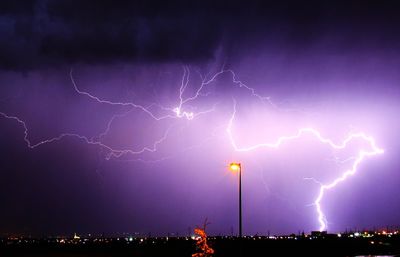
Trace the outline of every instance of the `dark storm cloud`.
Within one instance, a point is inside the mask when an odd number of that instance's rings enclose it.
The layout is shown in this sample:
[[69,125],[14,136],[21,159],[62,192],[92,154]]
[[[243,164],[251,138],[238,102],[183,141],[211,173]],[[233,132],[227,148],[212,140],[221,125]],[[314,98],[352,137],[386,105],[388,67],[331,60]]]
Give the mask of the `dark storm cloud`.
[[266,1],[227,2],[207,1],[98,1],[91,0],[76,1],[47,1],[1,1],[0,6],[0,69],[28,69],[77,63],[144,62],[162,62],[167,61],[200,62],[212,59],[217,49],[221,48],[228,55],[234,55],[246,48],[252,48],[256,44],[268,44],[277,45],[284,44],[296,50],[303,50],[325,39],[322,47],[324,51],[335,51],[345,49],[393,48],[397,46],[399,18],[397,14],[398,6],[393,2],[363,1],[347,1],[340,4],[327,1],[306,1],[270,3]]
[[21,6],[14,4],[2,3],[0,18],[0,29],[2,36],[0,40],[1,50],[0,55],[2,68],[14,69],[63,64],[79,62],[90,63],[139,60],[144,61],[170,61],[179,60],[186,61],[199,60],[211,58],[220,38],[220,27],[212,15],[208,16],[208,9],[190,10],[188,4],[183,5],[176,3],[150,3],[140,2],[120,3],[113,1],[61,1],[47,2],[37,1]]

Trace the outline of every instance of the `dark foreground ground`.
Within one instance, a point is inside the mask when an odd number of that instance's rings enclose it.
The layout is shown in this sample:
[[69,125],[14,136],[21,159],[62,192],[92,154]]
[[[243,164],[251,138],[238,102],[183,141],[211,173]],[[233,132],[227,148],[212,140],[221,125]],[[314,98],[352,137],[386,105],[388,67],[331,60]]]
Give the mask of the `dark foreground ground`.
[[[377,255],[400,256],[400,237],[390,238],[386,237],[382,238],[321,238],[273,239],[258,237],[249,237],[241,240],[234,238],[214,237],[216,238],[209,238],[209,244],[215,251],[214,257],[231,256],[244,256],[248,257],[257,256],[354,256]],[[96,257],[123,257],[127,256],[134,257],[156,257],[160,256],[167,257],[187,257],[196,252],[196,241],[189,238],[161,238],[134,239],[130,241],[122,238],[118,239],[115,238],[100,242],[86,241],[61,243],[56,241],[51,242],[44,240],[40,241],[28,242],[13,243],[3,241],[0,245],[0,256],[5,257],[11,256],[26,257],[40,256],[47,257],[51,256],[64,257],[87,257],[91,256]]]

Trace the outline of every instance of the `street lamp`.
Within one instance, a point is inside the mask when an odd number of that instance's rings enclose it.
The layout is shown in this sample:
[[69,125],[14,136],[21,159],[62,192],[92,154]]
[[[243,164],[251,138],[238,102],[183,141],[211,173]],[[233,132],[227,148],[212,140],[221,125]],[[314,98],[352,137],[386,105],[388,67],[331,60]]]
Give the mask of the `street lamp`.
[[239,174],[239,237],[242,238],[242,204],[241,187],[241,176],[242,170],[241,163],[230,163],[229,167],[231,171],[238,172]]

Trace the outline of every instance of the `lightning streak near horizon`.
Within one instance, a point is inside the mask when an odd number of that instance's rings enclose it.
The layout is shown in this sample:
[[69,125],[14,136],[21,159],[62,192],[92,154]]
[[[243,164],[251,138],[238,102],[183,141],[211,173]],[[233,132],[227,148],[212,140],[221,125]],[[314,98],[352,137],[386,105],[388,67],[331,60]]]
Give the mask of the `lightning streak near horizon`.
[[240,147],[236,142],[232,130],[236,112],[236,102],[233,98],[234,103],[233,111],[226,130],[231,144],[235,151],[242,152],[247,152],[263,148],[278,148],[285,143],[298,139],[304,135],[309,134],[315,137],[320,143],[325,144],[334,149],[344,149],[352,140],[359,139],[366,141],[372,149],[368,150],[360,150],[354,160],[351,168],[345,171],[337,178],[326,184],[319,182],[312,178],[311,179],[320,185],[319,193],[314,202],[318,216],[318,221],[320,225],[319,230],[322,231],[326,230],[327,226],[327,222],[325,214],[324,214],[321,206],[321,202],[326,191],[332,189],[338,184],[345,181],[349,177],[355,174],[361,162],[367,157],[385,153],[383,152],[385,151],[377,146],[373,138],[362,133],[353,133],[351,134],[341,142],[337,144],[331,140],[322,136],[318,131],[312,128],[300,128],[296,134],[288,136],[281,136],[275,142],[261,143],[244,147]]
[[[224,74],[228,74],[231,78],[233,84],[250,92],[252,96],[263,102],[268,103],[271,107],[282,110],[276,104],[271,101],[270,97],[266,97],[259,94],[252,88],[237,79],[235,72],[229,69],[222,69],[211,76],[202,76],[200,73],[201,83],[191,96],[186,97],[190,78],[190,70],[186,65],[183,69],[183,74],[178,93],[178,104],[174,107],[165,107],[158,104],[152,104],[146,107],[132,102],[117,102],[101,98],[86,91],[82,90],[78,87],[71,70],[69,74],[75,92],[79,95],[84,96],[98,103],[113,106],[128,107],[128,110],[122,113],[114,114],[108,122],[104,131],[96,137],[89,138],[89,137],[74,133],[63,133],[58,136],[40,141],[36,143],[32,143],[29,138],[29,131],[26,122],[16,116],[9,115],[0,111],[0,117],[16,121],[24,128],[24,140],[29,148],[33,149],[48,143],[59,141],[66,137],[74,137],[90,145],[101,147],[107,151],[106,159],[119,158],[127,154],[134,155],[138,155],[147,152],[156,152],[158,146],[166,140],[171,132],[177,126],[174,124],[170,125],[165,131],[163,135],[149,146],[146,146],[139,150],[125,149],[119,149],[103,143],[102,140],[110,131],[115,120],[126,116],[136,109],[145,113],[155,121],[159,121],[167,119],[176,120],[186,120],[190,121],[199,116],[211,113],[214,111],[217,104],[214,104],[212,108],[200,111],[188,104],[202,97],[206,97],[212,93],[204,92],[205,88],[217,80],[218,77]],[[373,138],[363,133],[352,133],[340,143],[335,143],[331,140],[322,136],[320,132],[312,128],[301,128],[293,135],[279,137],[276,141],[267,143],[261,143],[244,147],[240,146],[236,143],[233,131],[234,122],[236,114],[236,102],[234,99],[233,111],[226,125],[226,132],[233,149],[238,152],[245,152],[254,151],[261,148],[272,148],[276,149],[284,144],[297,139],[307,134],[311,135],[322,144],[327,145],[333,149],[344,149],[352,140],[359,139],[366,141],[372,149],[359,151],[358,155],[349,159],[353,161],[351,169],[345,171],[337,178],[330,182],[325,184],[318,182],[320,186],[319,193],[314,202],[318,214],[319,230],[325,230],[327,227],[327,221],[322,209],[321,203],[326,192],[356,173],[361,162],[367,157],[384,153],[383,149],[377,147]],[[158,115],[150,109],[155,106],[167,114]],[[161,161],[171,157],[164,157],[159,159]],[[189,146],[186,151],[197,146]],[[134,159],[138,161],[143,161],[143,159]]]

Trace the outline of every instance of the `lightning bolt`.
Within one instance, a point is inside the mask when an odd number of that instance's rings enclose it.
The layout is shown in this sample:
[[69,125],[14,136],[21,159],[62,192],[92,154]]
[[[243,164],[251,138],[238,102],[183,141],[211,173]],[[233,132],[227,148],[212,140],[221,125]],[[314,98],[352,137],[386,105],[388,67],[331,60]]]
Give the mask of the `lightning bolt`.
[[5,113],[0,112],[0,116],[1,116],[7,119],[14,120],[20,124],[21,124],[24,129],[24,140],[29,148],[32,149],[36,148],[42,145],[59,141],[66,137],[73,137],[83,141],[90,145],[98,146],[109,151],[105,158],[108,160],[113,157],[118,158],[126,154],[130,154],[135,155],[141,154],[145,152],[154,152],[157,150],[157,146],[165,140],[170,132],[172,128],[172,126],[168,128],[162,137],[154,142],[151,146],[147,146],[137,151],[129,149],[116,149],[103,143],[79,134],[73,133],[63,133],[56,137],[40,141],[36,143],[31,142],[28,137],[28,128],[25,122],[19,118],[15,116],[11,116]]
[[[128,107],[127,111],[112,116],[103,132],[96,137],[91,138],[75,133],[64,133],[56,137],[33,143],[29,140],[28,129],[26,122],[16,116],[9,115],[0,111],[0,117],[16,121],[24,128],[24,140],[29,148],[33,149],[48,143],[59,141],[66,137],[74,137],[90,145],[96,146],[107,151],[105,158],[108,160],[112,158],[119,158],[126,155],[138,155],[147,152],[156,152],[159,145],[163,143],[177,126],[173,124],[168,127],[163,135],[151,144],[138,150],[116,148],[102,142],[102,140],[110,131],[115,120],[125,117],[134,110],[139,110],[145,113],[155,121],[167,120],[185,120],[190,121],[201,115],[212,113],[216,109],[217,102],[212,108],[198,111],[193,104],[195,100],[208,96],[212,93],[205,89],[212,85],[221,76],[226,74],[230,77],[233,84],[238,87],[244,89],[257,99],[268,104],[274,108],[282,110],[278,105],[271,101],[271,98],[260,95],[255,89],[248,86],[239,79],[234,71],[223,66],[222,69],[212,75],[208,74],[205,76],[199,73],[201,80],[200,85],[194,89],[190,86],[190,79],[191,73],[189,67],[183,66],[183,73],[177,96],[177,104],[173,107],[167,107],[154,103],[146,106],[131,102],[119,102],[101,98],[87,91],[80,89],[74,79],[72,69],[69,74],[73,88],[78,95],[85,97],[100,104],[112,106]],[[357,155],[347,160],[352,162],[351,168],[343,172],[339,177],[328,183],[324,184],[315,180],[320,186],[319,193],[315,199],[314,204],[316,208],[320,232],[327,229],[327,221],[322,209],[321,203],[326,192],[336,187],[339,183],[343,182],[356,173],[363,160],[374,155],[382,154],[384,150],[378,147],[373,138],[363,133],[352,133],[346,138],[340,142],[336,143],[329,139],[322,136],[320,132],[312,128],[301,128],[294,134],[277,138],[274,142],[269,142],[246,146],[240,146],[236,143],[233,131],[237,105],[234,99],[233,111],[227,124],[224,124],[229,141],[233,149],[238,152],[248,152],[263,148],[270,148],[277,149],[282,145],[300,138],[305,135],[312,135],[317,141],[334,149],[342,149],[346,148],[348,144],[354,140],[362,140],[368,143],[371,149],[359,151]],[[189,147],[183,151],[198,147],[212,139],[212,137],[206,140],[201,144]],[[156,107],[165,112],[161,115],[159,115],[151,109]],[[151,162],[163,161],[170,158],[174,155],[170,155]],[[134,159],[133,161],[148,161],[141,159]],[[190,95],[189,90],[193,91]]]
[[[177,107],[173,108],[167,108],[156,104],[152,104],[147,107],[131,102],[116,102],[101,98],[79,88],[73,76],[73,70],[71,69],[69,74],[71,82],[76,93],[86,97],[100,104],[104,104],[114,106],[129,107],[128,111],[121,114],[117,114],[113,115],[107,124],[106,129],[96,137],[89,138],[83,135],[75,133],[63,133],[58,136],[40,141],[33,144],[29,138],[29,132],[28,127],[25,121],[18,117],[9,115],[3,112],[0,112],[0,116],[4,118],[16,121],[24,128],[24,140],[29,148],[33,149],[42,145],[59,141],[67,137],[74,137],[90,145],[94,145],[106,150],[108,153],[105,158],[108,160],[112,158],[119,158],[127,154],[138,155],[147,152],[156,152],[159,145],[166,140],[174,125],[169,126],[162,137],[153,142],[151,146],[146,146],[139,150],[123,149],[118,149],[103,143],[101,141],[109,132],[114,121],[127,115],[135,109],[139,109],[156,121],[160,121],[166,119],[175,119],[184,118],[188,120],[191,120],[198,116],[206,114],[215,111],[216,105],[215,103],[212,108],[203,111],[193,112],[182,111],[184,104],[194,100],[201,96],[206,96],[209,94],[203,95],[201,92],[204,86],[212,82],[211,81],[202,83],[200,87],[196,91],[194,95],[188,98],[184,98],[183,95],[188,87],[190,71],[188,67],[185,66],[181,85],[179,91],[179,103]],[[154,106],[158,106],[163,110],[171,111],[171,113],[169,114],[157,116],[149,109]],[[193,149],[194,146],[188,147]],[[143,161],[142,159],[138,159],[136,160]],[[160,160],[166,159],[165,157]]]
[[[156,104],[152,104],[148,107],[130,102],[116,102],[108,100],[103,99],[88,92],[80,89],[79,88],[73,76],[73,72],[71,68],[70,74],[70,78],[73,85],[75,91],[79,94],[87,97],[99,103],[103,104],[107,104],[113,106],[119,106],[135,108],[139,109],[147,114],[152,118],[157,121],[158,121],[170,118],[174,119],[179,118],[186,118],[187,120],[191,120],[197,116],[209,113],[215,111],[215,105],[210,109],[204,111],[194,112],[183,111],[183,105],[198,98],[200,96],[202,96],[201,91],[205,85],[211,83],[212,81],[205,83],[203,82],[199,88],[193,96],[186,98],[182,97],[188,87],[189,81],[190,71],[188,67],[184,66],[184,71],[181,82],[181,85],[179,89],[179,102],[177,106],[173,108],[168,107],[164,107]],[[153,112],[149,111],[151,106],[157,106],[164,110],[170,111],[173,113],[160,116],[156,116]]]
[[[215,110],[217,103],[211,108],[203,111],[194,112],[190,111],[184,111],[184,106],[200,97],[207,97],[211,92],[203,93],[205,87],[216,81],[218,77],[226,73],[230,75],[233,83],[241,88],[245,88],[246,90],[250,91],[252,95],[262,101],[266,101],[271,105],[277,109],[277,105],[273,104],[269,97],[262,96],[256,93],[255,89],[249,87],[244,83],[237,79],[236,73],[232,70],[222,68],[222,69],[209,78],[199,73],[201,80],[201,84],[190,97],[185,98],[184,95],[189,86],[190,76],[190,69],[186,66],[184,66],[178,97],[179,98],[178,105],[173,108],[165,107],[154,103],[147,107],[131,102],[116,102],[101,98],[86,91],[82,90],[78,87],[73,75],[73,70],[71,69],[69,74],[71,82],[76,93],[80,95],[84,96],[101,104],[105,104],[115,106],[129,107],[130,109],[126,112],[122,114],[117,114],[113,116],[108,123],[105,131],[99,135],[99,139],[100,139],[107,135],[111,128],[112,124],[117,118],[121,118],[130,113],[133,109],[138,109],[144,112],[156,121],[168,119],[184,118],[188,120],[193,120],[195,117],[213,112]],[[155,142],[152,148],[146,147],[139,151],[123,150],[114,149],[98,141],[93,141],[77,134],[64,134],[59,137],[44,141],[42,143],[49,143],[60,139],[65,136],[75,136],[83,140],[89,144],[97,144],[110,151],[111,154],[107,156],[107,159],[114,157],[120,157],[125,154],[139,154],[147,151],[152,152],[156,151],[156,146],[165,140],[167,134],[159,140]],[[163,110],[169,111],[173,113],[160,116],[155,115],[149,108],[153,106],[156,106]],[[192,146],[187,149],[195,147],[196,146]],[[159,159],[163,160],[167,157]],[[139,161],[143,161],[142,159],[138,159]]]
[[363,133],[353,133],[338,144],[335,143],[331,140],[322,136],[320,132],[312,128],[300,128],[296,134],[288,136],[281,136],[274,142],[262,143],[244,147],[240,147],[236,142],[232,130],[236,112],[236,102],[233,98],[234,105],[233,106],[233,111],[228,123],[226,130],[231,144],[234,150],[238,152],[247,152],[256,150],[262,148],[272,148],[276,149],[285,143],[291,141],[301,138],[304,135],[309,134],[315,137],[320,143],[325,144],[334,149],[344,149],[352,140],[359,139],[366,141],[371,148],[371,150],[360,150],[354,160],[351,169],[346,170],[338,177],[332,181],[326,184],[324,184],[313,179],[315,181],[320,185],[319,193],[314,202],[316,209],[319,225],[320,225],[319,230],[323,231],[327,229],[327,222],[326,217],[322,209],[321,204],[326,191],[332,189],[340,183],[345,181],[349,177],[354,175],[357,171],[359,166],[364,159],[368,157],[384,153],[384,150],[377,146],[373,138]]

